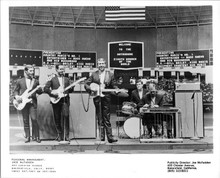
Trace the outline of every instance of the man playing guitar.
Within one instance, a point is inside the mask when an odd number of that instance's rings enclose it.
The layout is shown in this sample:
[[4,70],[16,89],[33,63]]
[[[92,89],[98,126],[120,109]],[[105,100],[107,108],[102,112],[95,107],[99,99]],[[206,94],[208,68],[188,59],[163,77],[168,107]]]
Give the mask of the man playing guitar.
[[[29,96],[30,102],[26,103],[26,104],[22,110],[21,110],[23,118],[24,127],[25,137],[27,138],[25,142],[26,143],[30,142],[30,132],[29,117],[31,118],[32,126],[32,139],[37,142],[39,143],[41,142],[39,134],[39,128],[37,120],[37,102],[36,93],[41,94],[43,89],[39,88],[33,94]],[[23,100],[21,95],[26,92],[29,93],[33,90],[35,90],[36,87],[39,86],[39,82],[38,80],[34,78],[34,70],[33,66],[29,65],[26,65],[24,69],[24,77],[21,79],[17,80],[14,90],[15,101],[18,103],[22,103],[22,99]]]
[[[98,122],[100,129],[100,137],[101,141],[105,141],[105,133],[106,131],[107,138],[109,143],[117,142],[118,140],[113,137],[112,133],[112,129],[110,121],[110,110],[111,98],[110,93],[104,93],[104,95],[102,96],[94,97],[93,99],[96,110],[96,118],[98,118]],[[117,88],[115,78],[114,80],[114,75],[109,71],[105,70],[106,65],[106,61],[102,58],[99,58],[97,62],[98,71],[92,73],[92,75],[86,80],[85,85],[85,89],[90,93],[97,92],[99,91],[93,91],[90,85],[91,83],[95,83],[99,85],[101,91],[101,87],[102,89],[104,84],[105,87],[103,88],[108,89],[115,89]]]
[[[60,142],[62,136],[63,140],[70,142],[69,137],[69,109],[70,103],[69,92],[72,92],[68,90],[65,91],[65,96],[61,98],[58,102],[52,103],[54,102],[51,102],[52,104],[54,115],[55,123],[58,134],[57,138],[58,142]],[[51,80],[47,82],[45,86],[44,91],[49,94],[50,97],[57,98],[59,97],[59,93],[60,93],[64,92],[65,88],[70,85],[70,81],[66,76],[65,78],[64,73],[65,69],[63,65],[55,65],[55,70],[56,68],[57,75],[54,75],[54,76]],[[64,126],[64,128],[61,127],[61,122],[65,123]],[[65,136],[64,134],[65,132]]]

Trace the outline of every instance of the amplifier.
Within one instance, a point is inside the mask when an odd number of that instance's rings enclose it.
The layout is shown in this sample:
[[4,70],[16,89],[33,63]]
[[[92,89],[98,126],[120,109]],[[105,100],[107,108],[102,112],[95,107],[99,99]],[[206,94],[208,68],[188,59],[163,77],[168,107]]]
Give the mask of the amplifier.
[[200,82],[196,82],[188,83],[190,82],[186,83],[187,82],[181,83],[177,82],[176,81],[175,86],[176,91],[188,91],[186,90],[193,91],[200,91]]

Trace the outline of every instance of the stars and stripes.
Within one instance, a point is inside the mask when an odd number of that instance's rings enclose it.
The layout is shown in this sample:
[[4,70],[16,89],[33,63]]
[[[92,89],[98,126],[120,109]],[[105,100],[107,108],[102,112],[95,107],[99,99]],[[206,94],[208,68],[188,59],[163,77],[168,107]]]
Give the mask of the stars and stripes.
[[105,8],[105,20],[108,21],[128,21],[145,20],[146,13],[145,12],[145,7],[143,6],[112,6],[108,6],[106,7]]

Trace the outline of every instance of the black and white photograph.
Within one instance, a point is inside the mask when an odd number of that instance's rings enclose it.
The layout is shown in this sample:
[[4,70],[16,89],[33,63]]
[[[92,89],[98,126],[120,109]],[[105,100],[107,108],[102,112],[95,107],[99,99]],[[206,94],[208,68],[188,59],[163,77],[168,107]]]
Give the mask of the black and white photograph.
[[60,177],[139,177],[188,177],[201,178],[211,176],[215,178],[220,177],[220,171],[218,101],[219,90],[218,81],[218,49],[220,6],[219,2],[209,1],[139,1],[135,2],[129,1],[83,1],[79,2],[59,1],[38,1],[3,1],[1,8],[1,139],[1,177],[5,178]]

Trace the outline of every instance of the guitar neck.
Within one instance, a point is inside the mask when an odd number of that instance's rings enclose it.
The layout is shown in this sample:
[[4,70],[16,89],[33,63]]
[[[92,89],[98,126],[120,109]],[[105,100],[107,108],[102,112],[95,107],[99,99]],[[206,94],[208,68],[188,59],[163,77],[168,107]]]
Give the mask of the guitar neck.
[[103,89],[100,91],[105,92],[109,92],[120,91],[120,88],[119,90],[115,89]]
[[74,86],[78,83],[86,79],[85,77],[83,78],[82,78],[75,82],[70,85],[63,90],[66,91],[70,89],[70,88]]
[[36,93],[36,90],[40,87],[37,87],[30,92],[28,94],[30,97],[35,91]]

